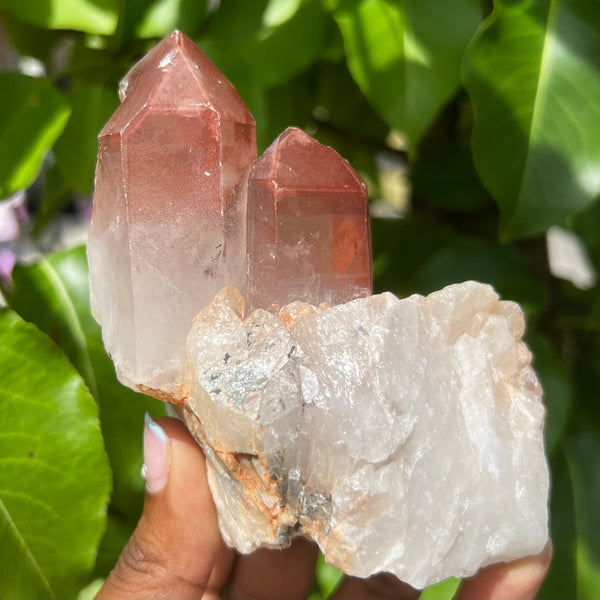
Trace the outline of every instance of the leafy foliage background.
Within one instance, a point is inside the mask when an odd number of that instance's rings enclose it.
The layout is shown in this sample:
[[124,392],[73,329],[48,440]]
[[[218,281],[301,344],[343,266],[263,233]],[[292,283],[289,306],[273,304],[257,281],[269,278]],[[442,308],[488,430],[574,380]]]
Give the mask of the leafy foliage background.
[[[0,0],[0,199],[24,191],[29,215],[18,236],[0,242],[0,252],[36,257],[1,280],[6,307],[0,309],[0,597],[89,597],[108,573],[140,515],[143,493],[140,469],[143,413],[161,414],[163,406],[120,385],[102,345],[99,328],[89,313],[85,248],[57,249],[50,234],[62,219],[88,210],[93,183],[97,133],[117,105],[117,84],[129,67],[161,37],[177,27],[194,39],[237,88],[256,118],[260,153],[288,125],[298,125],[345,156],[367,181],[373,205],[373,241],[377,291],[390,290],[401,296],[432,291],[448,283],[470,279],[492,283],[504,298],[519,301],[527,314],[527,341],[533,350],[548,409],[546,443],[552,473],[551,526],[556,558],[539,598],[598,598],[600,594],[600,369],[598,270],[600,266],[600,3],[589,0],[333,0]],[[553,273],[549,266],[546,231],[559,226],[577,238],[592,270],[587,284],[579,287]],[[320,559],[315,580],[314,597],[327,596],[340,575]],[[450,597],[458,582],[452,580],[425,590],[423,598]]]

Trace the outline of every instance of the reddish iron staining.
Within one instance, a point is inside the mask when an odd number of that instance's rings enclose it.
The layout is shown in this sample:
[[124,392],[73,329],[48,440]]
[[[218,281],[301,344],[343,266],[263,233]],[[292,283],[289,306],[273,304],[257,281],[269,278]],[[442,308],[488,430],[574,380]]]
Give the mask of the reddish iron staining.
[[364,219],[362,222],[352,217],[344,217],[336,223],[332,224],[331,244],[332,252],[332,262],[336,271],[341,274],[346,274],[350,271],[358,270],[370,260],[367,249],[368,247],[367,231],[364,224]]

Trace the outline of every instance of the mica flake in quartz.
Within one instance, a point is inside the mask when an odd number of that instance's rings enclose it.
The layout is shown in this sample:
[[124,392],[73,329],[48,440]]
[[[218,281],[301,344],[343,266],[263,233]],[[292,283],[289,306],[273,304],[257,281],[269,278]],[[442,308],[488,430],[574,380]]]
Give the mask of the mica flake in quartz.
[[287,128],[253,165],[248,178],[247,239],[248,273],[246,297],[249,311],[259,308],[268,309],[273,303],[281,306],[296,300],[318,305],[322,302],[333,305],[371,294],[372,280],[368,199],[365,185],[349,164],[331,148],[322,145],[297,128]]
[[236,289],[224,289],[195,319],[188,341],[186,375],[187,400],[183,408],[186,423],[209,457],[209,479],[225,541],[245,553],[261,546],[285,547],[296,534],[314,538],[329,562],[349,574],[364,577],[381,571],[392,573],[418,589],[450,576],[469,576],[483,566],[541,552],[548,538],[547,521],[548,472],[542,437],[544,414],[540,386],[531,365],[531,355],[522,341],[525,320],[518,305],[501,300],[489,285],[468,282],[447,287],[426,297],[415,295],[401,301],[389,293],[358,299],[326,309],[295,302],[276,312],[257,310],[243,320],[244,301]]
[[176,31],[151,50],[124,78],[119,89],[122,103],[100,133],[92,220],[88,245],[92,310],[101,324],[105,346],[113,358],[120,380],[130,386],[168,399],[183,379],[186,337],[195,314],[225,285],[245,286],[245,194],[240,182],[256,157],[255,122],[234,88],[189,38]]

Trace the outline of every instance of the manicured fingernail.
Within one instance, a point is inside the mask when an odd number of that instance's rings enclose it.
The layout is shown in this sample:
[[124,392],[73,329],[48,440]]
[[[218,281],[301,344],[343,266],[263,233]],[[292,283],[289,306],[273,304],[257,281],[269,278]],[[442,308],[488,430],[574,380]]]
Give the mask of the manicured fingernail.
[[145,418],[143,447],[144,457],[144,465],[142,469],[142,473],[146,481],[146,488],[148,492],[153,493],[159,492],[166,486],[168,475],[168,439],[163,429],[146,413]]

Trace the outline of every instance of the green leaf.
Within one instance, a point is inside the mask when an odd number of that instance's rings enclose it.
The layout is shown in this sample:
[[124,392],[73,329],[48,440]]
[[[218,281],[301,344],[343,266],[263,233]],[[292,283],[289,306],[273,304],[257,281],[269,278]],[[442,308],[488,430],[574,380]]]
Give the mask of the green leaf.
[[343,35],[349,69],[362,91],[391,127],[403,131],[414,145],[441,108],[458,89],[460,82],[460,66],[464,50],[481,21],[479,6],[477,0],[449,0],[442,2],[431,0],[341,0],[333,13]]
[[[266,147],[270,145],[279,134],[289,126],[293,125],[305,129],[313,123],[312,114],[313,100],[308,88],[308,77],[305,72],[279,86],[266,90],[265,97],[265,112],[266,122],[263,126],[264,132],[262,136],[257,135],[259,155]],[[260,125],[257,119],[257,132]]]
[[547,576],[537,596],[537,600],[553,600],[576,597],[576,563],[575,559],[576,537],[575,507],[573,493],[573,486],[567,460],[567,455],[563,444],[559,451],[554,454],[550,463],[551,484],[550,489],[550,532],[553,543],[553,559]]
[[0,6],[5,8],[22,20],[37,26],[49,29],[72,29],[94,34],[110,35],[114,33],[117,23],[117,0],[0,0]]
[[515,247],[501,246],[491,241],[477,238],[468,238],[463,236],[450,242],[420,266],[415,276],[416,291],[426,294],[450,284],[470,280],[492,284],[503,300],[512,300],[518,302],[527,314],[535,313],[541,309],[545,303],[544,291],[534,279],[526,259]]
[[79,592],[76,600],[94,600],[97,594],[101,588],[104,583],[105,579],[103,578],[95,579]]
[[464,82],[472,101],[474,112],[473,149],[475,166],[483,182],[493,195],[501,211],[499,232],[502,239],[529,236],[545,231],[551,225],[561,223],[566,217],[594,201],[600,192],[600,79],[598,72],[598,57],[600,53],[600,4],[583,0],[498,0],[493,13],[484,24],[465,57]]
[[15,290],[9,304],[25,318],[36,324],[62,348],[85,379],[99,404],[101,422],[107,450],[114,473],[114,490],[112,505],[134,525],[142,504],[143,481],[139,474],[142,461],[142,446],[141,441],[143,417],[146,410],[154,415],[165,414],[162,403],[124,387],[116,378],[112,362],[104,350],[100,328],[90,313],[88,274],[85,248],[79,247],[69,251],[53,254],[30,266],[17,266],[13,273]]
[[596,598],[600,597],[600,561],[592,559],[588,547],[578,538],[576,551],[577,573],[577,598]]
[[163,37],[178,28],[191,36],[196,31],[206,16],[207,0],[160,0],[152,3],[137,28],[137,34],[139,38]]
[[72,189],[65,180],[55,163],[44,172],[43,190],[38,209],[31,233],[35,236],[41,232],[55,217],[71,203],[73,199]]
[[72,114],[64,131],[54,146],[54,151],[58,167],[66,181],[77,191],[86,194],[92,191],[97,153],[97,137],[100,130],[118,105],[118,97],[115,91],[107,89],[102,81],[91,83],[76,79],[67,96],[72,108]]
[[125,51],[114,52],[115,39],[91,35],[75,36],[70,49],[69,60],[64,71],[61,75],[69,88],[81,81],[88,84],[97,84],[104,83],[117,97],[118,84],[120,80],[130,67],[132,60],[139,58],[146,44],[140,43],[140,47],[135,49],[135,55]]
[[237,57],[241,56],[245,47],[250,44],[261,26],[263,13],[268,5],[268,0],[256,0],[252,2],[245,0],[221,0],[218,10],[214,16],[208,33],[211,42],[225,55],[228,51],[230,55]]
[[442,209],[464,213],[475,212],[488,205],[494,206],[490,195],[480,182],[474,167],[470,150],[464,147],[455,140],[439,143],[430,148],[426,148],[420,151],[417,161],[412,170],[413,191],[416,196],[422,197]]
[[[440,223],[427,223],[414,218],[391,220],[373,218],[371,221],[375,278],[374,287],[376,292],[391,291],[401,297],[409,295],[417,291],[414,281],[414,277],[422,266],[455,238],[454,234],[451,229]],[[430,291],[441,287],[435,281]]]
[[44,157],[64,128],[69,117],[70,109],[67,103],[48,81],[14,73],[0,73],[0,197],[4,197],[31,184],[40,170]]
[[600,538],[597,534],[600,530],[600,513],[597,509],[600,505],[600,452],[600,433],[588,431],[582,431],[575,435],[569,444],[569,467],[572,478],[576,511],[577,539],[577,550],[576,554],[577,570],[577,598],[596,598],[600,596]]
[[567,368],[546,338],[536,334],[527,336],[527,343],[534,356],[533,365],[543,387],[543,401],[547,410],[544,432],[546,454],[550,456],[563,438],[572,399],[572,392]]
[[264,25],[257,33],[256,37],[246,50],[248,60],[254,75],[259,83],[265,87],[270,87],[283,83],[293,76],[307,68],[317,57],[326,37],[327,27],[330,17],[322,9],[319,3],[315,1],[310,1],[302,4],[292,17],[275,27]]
[[[34,57],[40,59],[47,65],[51,62],[51,58],[53,50],[60,41],[62,37],[62,33],[41,28],[22,21],[8,12],[2,13],[2,20],[3,26],[10,39],[11,43],[17,52],[22,56]],[[2,0],[0,0],[0,7],[2,4]]]
[[[362,143],[379,144],[387,135],[389,128],[369,103],[352,78],[345,63],[334,64],[329,62],[320,62],[316,71],[317,81],[317,93],[314,101],[321,112],[325,110],[325,118],[319,116],[319,119],[347,136],[349,144],[356,150]],[[373,156],[373,146],[369,145],[367,149],[370,155]],[[357,165],[351,162],[356,170]]]
[[12,311],[2,308],[0,315],[0,458],[2,465],[0,472],[0,596],[14,598],[74,597],[94,564],[97,546],[105,525],[107,504],[110,490],[110,472],[100,432],[96,405],[79,376],[59,349],[33,325],[24,322]]
[[293,17],[300,7],[303,1],[304,0],[269,0],[269,1],[263,13],[262,20],[263,24],[267,27],[278,27]]
[[188,35],[193,37],[206,16],[207,4],[206,0],[123,0],[121,4],[121,8],[119,28],[119,34],[126,42],[134,39],[161,38],[167,35],[175,29],[181,30]]
[[87,287],[85,276],[77,261],[77,252],[71,251],[49,256],[30,266],[17,266],[14,270],[15,291],[9,303],[24,319],[34,323],[52,339],[65,353],[84,378],[88,387],[93,394],[97,395],[97,382],[93,364],[92,351],[93,340],[87,338],[83,328],[91,324],[83,322],[86,316],[82,310],[81,303]]
[[579,212],[570,219],[568,224],[570,229],[579,235],[587,249],[588,253],[596,268],[596,272],[600,274],[600,202],[596,201],[585,210]]
[[587,309],[586,321],[591,321],[590,332],[585,336],[578,336],[578,352],[575,359],[574,370],[572,375],[575,388],[576,398],[573,417],[580,426],[600,428],[600,403],[589,400],[595,398],[600,387],[600,348],[598,331],[600,320],[598,316],[600,312],[598,305],[599,299],[598,288],[591,293],[595,296],[596,304],[595,310]]
[[261,1],[249,2],[242,0],[223,0],[210,26],[210,55],[228,77],[230,69],[244,67],[262,87],[269,88],[285,82],[308,67],[317,57],[326,40],[326,36],[331,20],[318,1],[314,0],[289,4],[284,12],[277,13],[274,2]]
[[551,464],[552,483],[551,488],[551,531],[554,544],[554,556],[549,573],[538,596],[540,600],[572,597],[589,599],[598,597],[600,590],[600,539],[597,534],[600,529],[600,514],[597,509],[600,504],[600,480],[597,475],[600,464],[600,436],[597,431],[579,431],[570,439],[564,441],[559,452],[554,455]]
[[323,598],[328,598],[333,592],[343,578],[344,574],[341,570],[328,564],[325,560],[323,554],[319,553],[315,570],[315,577],[321,594]]
[[431,585],[424,589],[419,597],[419,600],[452,600],[461,581],[459,578],[450,577],[436,584]]

